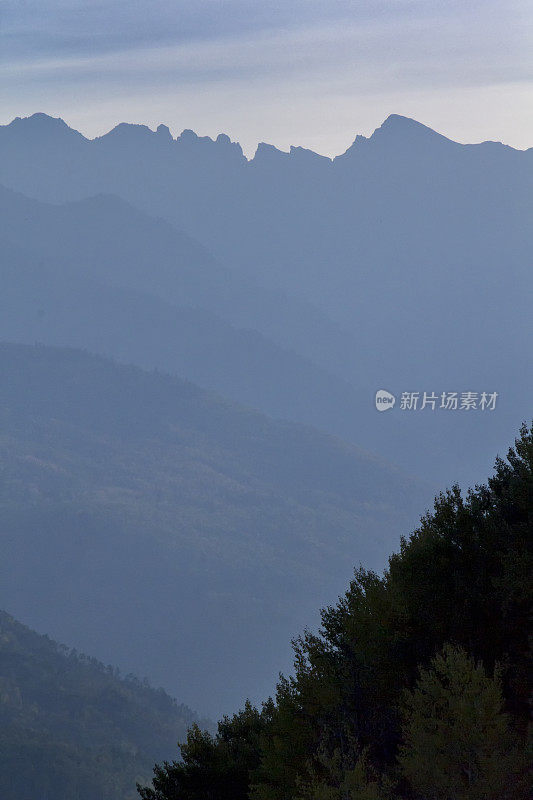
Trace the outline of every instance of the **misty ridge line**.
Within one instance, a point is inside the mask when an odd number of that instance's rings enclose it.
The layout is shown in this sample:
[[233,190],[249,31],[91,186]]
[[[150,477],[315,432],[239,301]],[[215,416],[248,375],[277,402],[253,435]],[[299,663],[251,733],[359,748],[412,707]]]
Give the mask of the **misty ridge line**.
[[90,138],[71,126],[61,117],[56,117],[43,112],[37,112],[27,117],[15,117],[11,122],[0,126],[0,132],[4,130],[16,133],[20,130],[35,128],[36,132],[66,134],[81,144],[98,145],[118,137],[123,137],[129,141],[143,142],[165,146],[217,146],[231,152],[241,160],[243,164],[252,164],[266,155],[274,155],[281,158],[306,159],[318,161],[325,166],[332,166],[340,162],[356,148],[361,148],[386,134],[405,136],[406,134],[461,149],[480,148],[490,145],[517,153],[525,153],[531,151],[533,147],[522,149],[494,140],[485,140],[473,143],[460,143],[436,131],[430,127],[412,118],[394,113],[390,114],[370,137],[357,134],[352,144],[343,152],[331,157],[319,153],[311,149],[296,145],[291,145],[288,152],[264,141],[258,142],[255,153],[251,158],[247,157],[238,141],[234,141],[225,133],[221,132],[214,138],[208,135],[200,135],[190,128],[184,128],[179,135],[173,136],[168,126],[162,123],[154,130],[144,123],[120,122],[104,134]]
[[525,1],[425,4],[415,0],[280,0],[154,1],[148,15],[141,0],[0,0],[2,101],[0,115],[0,800],[424,800],[533,800],[532,590],[533,558],[533,224],[533,130],[527,94],[532,87],[528,35],[533,16]]
[[[19,319],[4,317],[2,337],[12,341],[72,344],[147,368],[160,367],[231,399],[277,417],[312,424],[419,475],[419,423],[403,419],[375,422],[374,394],[379,387],[393,392],[434,390],[481,391],[488,386],[506,396],[498,413],[498,430],[470,431],[484,456],[467,477],[438,443],[454,436],[459,448],[466,432],[458,433],[459,420],[442,438],[434,423],[426,432],[440,458],[424,458],[423,474],[439,469],[438,484],[469,479],[490,468],[491,454],[506,442],[522,416],[528,381],[527,339],[530,236],[529,213],[531,151],[518,151],[500,143],[458,144],[414,120],[392,114],[368,139],[359,135],[345,153],[332,160],[296,146],[287,153],[263,143],[250,161],[225,133],[212,140],[187,130],[174,140],[168,128],[122,123],[103,136],[89,140],[59,119],[39,113],[0,127],[0,173],[2,216],[0,234],[6,242],[33,253],[12,253],[20,268],[9,280]],[[87,277],[115,324],[95,325],[91,305],[82,301],[84,327],[72,325],[68,302],[84,296]],[[57,291],[38,291],[43,279],[37,259],[45,257]],[[509,313],[509,330],[504,334],[486,320]],[[69,301],[62,286],[59,264],[70,277]],[[46,296],[48,318],[37,316]],[[45,205],[24,207],[23,196]]]
[[[455,482],[465,486],[488,474],[495,453],[502,453],[531,407],[531,154],[497,143],[461,145],[415,121],[395,115],[333,160],[296,146],[288,153],[263,143],[250,161],[228,136],[200,137],[188,130],[174,140],[168,127],[121,124],[105,135],[89,140],[60,120],[41,113],[0,128],[0,343],[0,401],[3,486],[2,554],[7,573],[0,605],[28,626],[154,681],[201,713],[215,715],[271,694],[277,672],[292,668],[291,636],[317,620],[316,609],[340,594],[356,563],[379,569],[441,488]],[[377,412],[373,397],[380,388],[401,397],[401,391],[497,391],[501,399],[493,415],[434,415]]]

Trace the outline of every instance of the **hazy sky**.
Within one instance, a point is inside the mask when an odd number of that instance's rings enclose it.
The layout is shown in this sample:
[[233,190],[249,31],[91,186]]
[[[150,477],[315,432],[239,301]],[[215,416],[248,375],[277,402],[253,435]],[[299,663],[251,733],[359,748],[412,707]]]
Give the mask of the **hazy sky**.
[[258,141],[268,141],[284,149],[295,143],[331,156],[345,150],[357,133],[370,134],[391,112],[410,116],[461,142],[497,139],[520,148],[533,146],[533,4],[528,0],[261,0],[27,0],[0,0],[0,123],[41,110],[60,117],[89,136],[99,135],[121,121],[168,124],[175,136],[185,127],[213,136],[225,131],[251,154]]

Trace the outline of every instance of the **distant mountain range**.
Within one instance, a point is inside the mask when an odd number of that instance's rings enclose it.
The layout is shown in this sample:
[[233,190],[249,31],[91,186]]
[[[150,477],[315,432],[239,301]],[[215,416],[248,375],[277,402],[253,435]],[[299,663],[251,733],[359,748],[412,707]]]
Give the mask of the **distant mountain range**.
[[[313,424],[357,442],[360,426],[355,412],[368,400],[368,394],[319,364],[327,358],[313,360],[313,338],[320,337],[323,350],[336,351],[340,363],[347,336],[312,309],[285,298],[285,311],[278,293],[266,291],[226,271],[200,246],[167,224],[141,213],[117,197],[99,196],[83,202],[59,206],[40,203],[0,187],[0,240],[3,256],[0,266],[0,340],[78,346],[148,368],[158,368],[178,374],[226,396],[274,415]],[[308,329],[308,352],[298,344],[297,324]],[[277,318],[279,324],[273,338],[269,329]],[[260,315],[270,323],[261,326]]]
[[184,740],[187,728],[196,720],[190,709],[175,702],[163,690],[156,690],[132,676],[123,677],[114,669],[33,632],[0,610],[0,793],[3,800],[31,800],[48,797],[58,800],[132,800],[136,797],[135,780],[149,781],[155,759],[175,759],[177,751],[176,742]]
[[[247,695],[262,698],[272,690],[279,666],[290,663],[289,638],[316,620],[316,608],[335,599],[359,561],[378,568],[431,502],[433,492],[455,481],[471,483],[490,472],[493,454],[506,448],[522,419],[530,418],[533,389],[533,348],[531,344],[533,150],[516,151],[497,143],[459,145],[412,120],[392,115],[370,138],[358,137],[346,153],[332,161],[298,147],[285,154],[264,143],[250,162],[226,135],[213,140],[187,131],[174,140],[166,127],[120,125],[105,136],[90,141],[58,119],[39,114],[0,127],[0,341],[0,372],[1,566],[0,605],[40,631],[155,680],[190,705],[213,716],[238,706]],[[498,392],[495,411],[401,410],[400,393]],[[373,405],[377,388],[396,394],[395,408],[381,415]]]
[[[39,114],[0,127],[0,184],[44,202],[74,204],[35,213],[41,220],[5,218],[3,238],[34,250],[34,256],[79,263],[90,279],[153,294],[168,303],[207,310],[236,329],[254,329],[272,343],[328,372],[314,375],[326,390],[307,392],[312,382],[281,390],[283,371],[267,369],[250,391],[242,391],[243,378],[229,369],[226,385],[204,354],[194,359],[196,371],[182,373],[203,384],[271,413],[314,424],[378,453],[438,486],[457,480],[469,482],[490,471],[492,453],[503,448],[529,410],[533,369],[530,341],[531,251],[530,205],[533,194],[533,150],[518,151],[494,142],[462,146],[407,118],[391,115],[369,139],[359,136],[345,154],[331,160],[294,146],[288,154],[262,143],[250,162],[224,134],[213,140],[185,131],[175,140],[163,125],[153,132],[145,126],[122,124],[106,135],[90,141],[58,119]],[[375,415],[372,393],[380,387],[393,391],[497,391],[501,399],[493,416],[399,414]],[[170,326],[159,337],[164,352],[172,335]],[[103,193],[117,195],[139,210],[112,198],[94,197]],[[271,396],[265,390],[266,375],[271,375]],[[323,399],[331,383],[332,402]],[[169,360],[164,368],[183,369]],[[255,352],[247,335],[246,352]],[[463,453],[470,452],[468,468]]]
[[357,563],[380,566],[402,533],[407,533],[427,506],[425,490],[399,472],[338,439],[300,425],[274,421],[260,413],[235,406],[178,378],[125,366],[77,350],[0,344],[0,546],[2,551],[0,605],[36,629],[157,682],[202,713],[229,711],[250,696],[260,699],[272,690],[280,664],[290,667],[290,639],[307,624],[314,624],[317,608],[338,596]]

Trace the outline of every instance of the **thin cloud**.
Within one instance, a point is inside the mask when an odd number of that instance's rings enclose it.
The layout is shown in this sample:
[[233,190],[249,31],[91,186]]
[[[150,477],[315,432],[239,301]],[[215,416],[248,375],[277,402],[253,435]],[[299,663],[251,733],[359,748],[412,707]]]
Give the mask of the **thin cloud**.
[[[387,101],[383,114],[428,108],[432,115],[417,113],[423,121],[440,120],[446,111],[448,129],[462,132],[461,139],[485,129],[479,138],[502,138],[520,146],[531,139],[529,118],[521,104],[532,79],[531,37],[528,32],[533,10],[521,0],[504,6],[496,2],[373,2],[309,0],[259,3],[241,0],[205,0],[201,3],[154,1],[147,16],[146,5],[138,0],[100,3],[60,0],[44,4],[29,0],[25,4],[8,1],[0,5],[4,36],[0,95],[3,121],[41,109],[83,123],[85,132],[94,133],[120,121],[164,121],[214,132],[213,128],[235,134],[250,150],[252,140],[269,138],[277,144],[317,142],[328,155],[338,152],[339,143],[366,129],[373,114]],[[499,133],[501,99],[490,105],[505,92],[515,112],[505,116],[505,129]],[[460,99],[470,95],[472,105],[459,113]],[[435,113],[435,102],[441,102],[442,113]],[[257,130],[260,122],[265,126],[263,135]],[[458,97],[456,109],[449,98]],[[359,121],[360,128],[345,128]],[[374,127],[383,120],[372,118]]]

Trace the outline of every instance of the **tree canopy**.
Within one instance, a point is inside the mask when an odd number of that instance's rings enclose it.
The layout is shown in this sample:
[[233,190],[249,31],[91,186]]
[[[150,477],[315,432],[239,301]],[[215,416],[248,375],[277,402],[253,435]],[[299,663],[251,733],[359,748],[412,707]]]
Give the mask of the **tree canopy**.
[[[387,797],[484,800],[497,798],[529,799],[531,748],[533,561],[533,426],[524,425],[506,460],[497,458],[492,478],[463,495],[457,485],[437,496],[433,511],[422,518],[419,528],[404,540],[382,576],[360,567],[339,603],[323,610],[320,632],[305,631],[295,642],[294,675],[280,678],[274,703],[268,702],[260,712],[249,707],[223,724],[214,740],[193,729],[181,762],[156,768],[155,790],[141,789],[142,800],[225,800],[233,780],[233,797],[259,800],[383,800]],[[239,736],[245,720],[257,720],[257,724],[246,726],[247,747]],[[227,731],[240,745],[229,749],[222,732]]]

